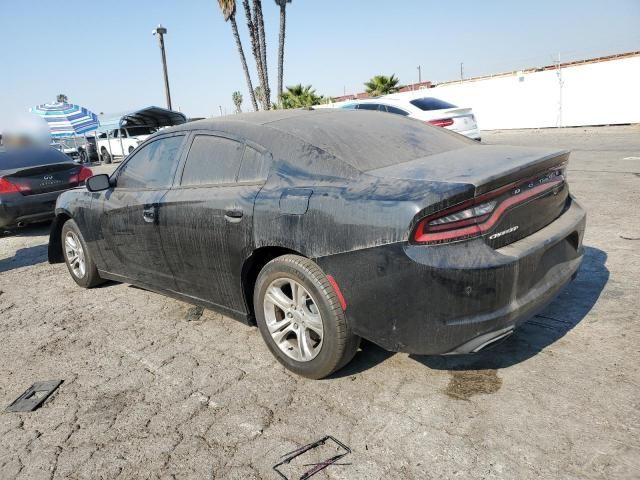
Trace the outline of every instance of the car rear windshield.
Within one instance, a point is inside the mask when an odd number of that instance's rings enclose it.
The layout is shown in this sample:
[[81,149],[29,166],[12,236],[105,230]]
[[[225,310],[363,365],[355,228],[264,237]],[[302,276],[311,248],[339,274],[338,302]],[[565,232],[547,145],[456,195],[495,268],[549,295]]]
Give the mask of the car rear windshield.
[[409,101],[411,104],[424,111],[438,110],[452,108],[456,108],[456,105],[447,102],[436,98],[428,97],[417,99]]
[[333,111],[326,109],[270,123],[269,126],[293,135],[307,143],[321,149],[362,172],[385,167],[448,151],[477,144],[463,136],[439,127],[428,126],[423,122],[398,115],[381,114],[377,112],[344,110],[337,109]]
[[46,165],[50,164],[72,162],[71,158],[57,150],[53,148],[33,147],[28,147],[24,148],[8,148],[0,150],[0,171],[5,170],[13,170],[22,168]]

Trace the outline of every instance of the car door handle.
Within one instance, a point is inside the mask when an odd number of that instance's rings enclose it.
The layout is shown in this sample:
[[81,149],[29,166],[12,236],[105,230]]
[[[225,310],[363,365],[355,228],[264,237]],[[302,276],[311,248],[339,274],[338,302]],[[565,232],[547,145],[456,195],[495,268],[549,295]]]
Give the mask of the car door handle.
[[239,222],[242,218],[244,214],[242,210],[240,209],[229,209],[225,211],[225,218],[228,222],[235,223]]
[[152,207],[147,207],[143,209],[143,218],[145,222],[149,223],[153,223],[156,221],[157,215],[157,210],[155,206],[150,206]]

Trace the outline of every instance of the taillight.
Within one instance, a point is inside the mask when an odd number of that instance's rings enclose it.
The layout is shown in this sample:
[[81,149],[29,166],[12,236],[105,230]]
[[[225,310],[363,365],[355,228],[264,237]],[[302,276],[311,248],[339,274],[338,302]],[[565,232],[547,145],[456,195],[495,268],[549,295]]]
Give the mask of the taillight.
[[86,167],[81,167],[79,174],[79,182],[83,182],[85,181],[92,176],[93,176],[93,173],[91,169]]
[[31,187],[28,185],[20,184],[11,182],[5,178],[0,178],[0,194],[13,193],[20,193],[27,192],[31,191]]
[[545,194],[561,186],[565,181],[563,170],[555,169],[540,177],[517,182],[487,193],[468,201],[425,217],[418,222],[411,237],[415,243],[426,244],[438,244],[469,239],[480,236],[491,229],[508,209]]
[[79,172],[78,173],[71,176],[70,175],[69,182],[72,183],[80,183],[84,182],[93,175],[93,173],[91,169],[86,167],[81,167]]
[[441,127],[445,127],[450,126],[454,123],[452,118],[444,118],[446,119],[441,119],[431,120],[426,123],[428,123],[435,126]]

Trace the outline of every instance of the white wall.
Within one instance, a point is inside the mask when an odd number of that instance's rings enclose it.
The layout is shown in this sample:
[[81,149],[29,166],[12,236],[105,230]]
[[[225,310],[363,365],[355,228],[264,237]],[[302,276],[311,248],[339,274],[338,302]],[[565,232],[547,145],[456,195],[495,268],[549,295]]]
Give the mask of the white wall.
[[559,72],[553,70],[504,76],[480,80],[441,85],[431,89],[395,94],[409,98],[433,96],[464,107],[472,107],[482,130],[594,125],[609,124],[640,123],[640,55],[626,58],[563,68]]

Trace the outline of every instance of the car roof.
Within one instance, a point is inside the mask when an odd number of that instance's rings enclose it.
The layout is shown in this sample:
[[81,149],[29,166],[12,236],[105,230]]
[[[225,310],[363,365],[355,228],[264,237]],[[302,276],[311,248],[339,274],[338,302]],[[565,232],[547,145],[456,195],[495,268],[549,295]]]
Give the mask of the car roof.
[[[319,152],[327,153],[362,171],[412,160],[433,154],[468,146],[465,138],[405,117],[373,112],[336,109],[293,109],[289,110],[265,111],[231,115],[187,123],[173,128],[168,131],[208,130],[229,133],[262,145],[275,155],[295,161],[307,161]],[[314,148],[300,148],[300,143]],[[308,158],[298,158],[302,155]]]

